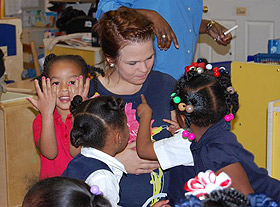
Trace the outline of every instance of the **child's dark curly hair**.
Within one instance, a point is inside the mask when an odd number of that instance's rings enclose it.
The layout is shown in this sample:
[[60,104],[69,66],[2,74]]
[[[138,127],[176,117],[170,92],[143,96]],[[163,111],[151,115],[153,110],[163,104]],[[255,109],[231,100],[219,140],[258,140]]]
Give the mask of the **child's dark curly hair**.
[[111,207],[110,202],[106,198],[101,195],[93,195],[90,190],[90,187],[83,181],[65,177],[53,177],[51,178],[47,178],[38,182],[31,187],[25,196],[23,203],[23,207],[45,207],[49,206],[54,207],[76,207],[80,206],[87,207]]
[[225,188],[227,189],[217,190],[216,190],[210,193],[204,201],[202,201],[202,205],[200,206],[207,207],[243,207],[247,206],[248,202],[248,201],[245,195],[239,192],[232,188]]
[[200,127],[206,127],[217,122],[223,118],[227,114],[232,113],[234,116],[239,108],[238,95],[234,90],[233,92],[228,90],[232,86],[231,82],[230,75],[226,73],[221,74],[218,78],[213,75],[213,71],[206,69],[204,73],[200,74],[196,71],[190,71],[180,78],[176,85],[175,92],[176,96],[180,97],[181,102],[189,105],[193,106],[193,110],[190,114],[184,110],[182,111],[178,109],[178,105],[176,103],[176,109],[178,114],[182,114],[186,117],[185,119],[186,127],[189,128],[192,123]]
[[78,95],[74,97],[73,102],[72,100],[70,110],[74,117],[74,123],[71,132],[70,136],[70,140],[73,146],[78,147],[78,146],[89,147],[95,148],[101,150],[105,146],[106,140],[111,129],[124,129],[126,125],[125,104],[122,98],[116,98],[112,96],[106,96],[98,97],[82,102],[82,97]]

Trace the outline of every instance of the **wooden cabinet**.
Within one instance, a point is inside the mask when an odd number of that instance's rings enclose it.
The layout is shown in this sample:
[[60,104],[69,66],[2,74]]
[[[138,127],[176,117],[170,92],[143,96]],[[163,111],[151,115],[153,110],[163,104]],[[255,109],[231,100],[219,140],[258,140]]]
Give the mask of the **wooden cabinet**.
[[33,140],[32,123],[37,113],[29,102],[25,98],[33,95],[28,95],[16,93],[9,92],[2,94],[0,102],[0,206],[3,207],[21,206],[25,194],[30,186],[39,180],[40,162],[40,157]]
[[[69,54],[74,55],[79,55],[84,58],[87,63],[87,64],[92,65],[98,64],[103,62],[104,59],[103,54],[101,47],[93,47],[89,46],[85,47],[74,47],[66,45],[58,44],[56,44],[51,51],[50,51],[46,49],[45,54],[47,55],[51,53],[53,53],[57,55]],[[100,66],[103,67],[103,64]]]

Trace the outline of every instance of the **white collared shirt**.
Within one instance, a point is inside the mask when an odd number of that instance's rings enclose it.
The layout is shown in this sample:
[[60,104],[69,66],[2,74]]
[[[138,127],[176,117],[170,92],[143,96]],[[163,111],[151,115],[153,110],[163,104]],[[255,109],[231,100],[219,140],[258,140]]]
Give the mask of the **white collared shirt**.
[[97,185],[101,191],[102,191],[104,196],[109,200],[113,207],[118,207],[117,203],[119,202],[119,184],[120,180],[122,177],[123,173],[126,173],[126,171],[123,164],[116,159],[116,158],[109,155],[99,150],[92,148],[90,148],[82,147],[81,152],[81,154],[87,157],[89,157],[97,159],[107,164],[112,171],[113,172],[111,172],[107,170],[98,170],[92,173],[85,181],[85,182],[91,186],[93,185]]
[[179,165],[192,166],[194,165],[193,158],[190,148],[191,143],[188,139],[184,139],[182,136],[182,131],[183,133],[184,129],[180,129],[176,131],[176,132],[172,137],[159,140],[155,142],[154,142],[153,146],[158,160],[163,170],[168,169],[172,167],[179,166]]

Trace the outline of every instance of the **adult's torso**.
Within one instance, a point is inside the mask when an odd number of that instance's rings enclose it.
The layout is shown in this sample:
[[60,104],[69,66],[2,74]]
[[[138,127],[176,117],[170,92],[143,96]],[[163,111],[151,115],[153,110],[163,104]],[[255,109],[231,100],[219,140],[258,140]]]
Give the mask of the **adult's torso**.
[[[132,141],[136,139],[139,121],[136,110],[141,101],[140,95],[144,94],[147,101],[153,111],[152,122],[152,127],[153,139],[157,140],[170,136],[165,127],[167,125],[162,120],[163,118],[170,119],[170,110],[172,110],[170,99],[170,95],[172,92],[176,81],[170,76],[157,71],[152,71],[140,90],[134,94],[130,95],[122,95],[114,94],[109,91],[98,81],[97,92],[101,95],[112,95],[123,98],[126,104],[126,113],[130,132],[130,136],[129,140]],[[154,195],[161,192],[165,192],[166,190],[168,179],[168,172],[164,172],[159,168],[152,173],[136,175],[128,174],[123,176],[120,183],[120,205],[125,207],[140,206],[149,198]],[[94,93],[93,88],[94,84],[91,80],[90,96]]]

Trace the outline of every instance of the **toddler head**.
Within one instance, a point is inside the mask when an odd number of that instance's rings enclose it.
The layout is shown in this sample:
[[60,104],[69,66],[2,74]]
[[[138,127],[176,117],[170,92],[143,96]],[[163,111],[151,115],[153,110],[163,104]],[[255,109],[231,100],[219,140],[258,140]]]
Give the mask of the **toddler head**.
[[185,122],[188,129],[192,123],[193,124],[199,127],[207,127],[219,121],[227,115],[233,117],[234,117],[239,107],[238,100],[238,95],[232,86],[230,76],[227,70],[222,67],[212,69],[212,64],[202,64],[194,63],[190,66],[186,67],[186,73],[179,80],[176,86],[175,91],[172,95],[173,102],[175,103],[177,113],[185,116]]
[[[74,122],[73,127],[71,131],[70,138],[72,144],[76,147],[78,146],[95,148],[101,151],[106,145],[110,143],[114,145],[116,145],[117,151],[122,151],[126,146],[128,141],[129,133],[126,117],[124,109],[125,105],[122,98],[116,98],[112,96],[104,96],[98,97],[82,102],[81,96],[75,96],[71,104],[71,111],[74,117]],[[116,135],[118,135],[116,144],[113,144],[112,140]]]
[[[58,78],[60,79],[67,74],[68,79],[66,81],[68,87],[68,84],[74,84],[76,80],[76,78],[80,76],[80,75],[84,77],[84,81],[88,75],[89,70],[87,64],[83,58],[81,56],[77,55],[61,55],[57,56],[54,54],[49,54],[45,59],[44,64],[44,68],[41,75],[37,78],[39,82],[39,84],[42,90],[42,77],[49,78],[50,78],[51,84],[55,84],[54,83],[58,85],[62,83],[62,80],[58,80],[56,79]],[[63,71],[65,74],[62,74]]]
[[109,201],[101,195],[95,195],[91,192],[91,188],[83,181],[70,178],[62,177],[51,177],[53,178],[48,178],[40,181],[31,187],[25,196],[22,207],[112,207]]

